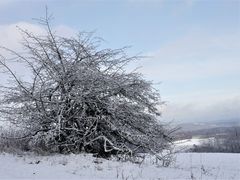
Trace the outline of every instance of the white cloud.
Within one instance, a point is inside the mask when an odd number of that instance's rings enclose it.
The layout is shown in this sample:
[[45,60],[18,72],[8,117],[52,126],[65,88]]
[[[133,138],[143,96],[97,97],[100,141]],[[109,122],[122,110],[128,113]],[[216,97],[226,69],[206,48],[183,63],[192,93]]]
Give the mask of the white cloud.
[[142,65],[143,66],[142,71],[145,74],[150,77],[159,77],[160,80],[165,81],[169,80],[172,81],[183,81],[190,80],[198,78],[204,78],[208,77],[219,76],[231,73],[240,73],[240,62],[238,58],[240,55],[239,48],[240,50],[240,38],[239,34],[233,35],[218,36],[202,34],[192,34],[185,37],[163,46],[157,51],[149,54],[152,58],[146,60]]
[[[41,35],[45,33],[45,31],[43,27],[38,24],[34,24],[26,22],[16,22],[18,23],[0,25],[0,37],[1,41],[0,42],[0,46],[3,46],[8,48],[17,52],[22,52],[22,47],[21,43],[22,39],[22,36],[20,32],[17,27],[19,27],[22,29],[27,30],[32,33],[37,35]],[[73,29],[69,27],[63,25],[60,25],[53,27],[53,31],[57,33],[59,35],[66,37],[70,37],[75,35],[76,31]],[[12,61],[9,65],[17,74],[21,76],[28,77],[29,72],[28,72],[24,66],[18,63],[12,63]],[[0,74],[0,84],[6,83],[7,81],[7,76],[1,73]],[[10,54],[6,51],[0,48],[0,54],[6,57]]]
[[[231,87],[227,86],[229,80],[226,77],[240,76],[240,50],[240,38],[239,34],[223,35],[219,35],[199,33],[191,34],[164,45],[155,52],[147,54],[151,57],[143,61],[141,71],[147,77],[156,81],[162,81],[163,85],[159,88],[164,90],[163,96],[163,100],[168,101],[163,113],[163,119],[167,120],[186,121],[208,121],[222,119],[232,119],[240,117],[240,86],[239,82],[232,83]],[[205,84],[201,84],[201,90],[198,84],[199,80],[204,80]],[[214,80],[219,81],[217,86],[211,85]],[[176,89],[163,89],[171,83],[170,87]]]
[[[17,23],[4,25],[0,25],[0,38],[1,40],[0,45],[17,51],[21,49],[21,45],[20,42],[22,39],[21,33],[20,32],[17,27],[21,27],[20,28],[29,30],[29,31],[34,33],[39,34],[43,33],[43,29],[40,26],[32,24],[25,22],[19,22]],[[7,53],[1,49],[0,48],[0,54]]]
[[[0,25],[0,38],[1,40],[0,45],[6,47],[7,47],[16,51],[21,49],[21,47],[22,47],[20,43],[22,39],[22,36],[20,32],[17,27],[20,27],[21,29],[28,30],[28,31],[34,33],[32,34],[40,35],[45,33],[45,31],[43,27],[37,24],[34,24],[26,22],[19,22],[12,24]],[[59,25],[55,27],[53,27],[53,31],[56,31],[58,35],[64,36],[65,37],[69,37],[74,35],[77,31],[69,27],[63,25]],[[0,53],[4,53],[1,49],[0,52]]]
[[236,96],[221,98],[219,100],[211,101],[211,99],[205,99],[209,101],[208,103],[202,103],[201,101],[176,103],[168,103],[163,110],[163,115],[162,119],[166,121],[183,122],[202,122],[206,121],[225,120],[239,120],[240,114],[240,96],[236,94]]

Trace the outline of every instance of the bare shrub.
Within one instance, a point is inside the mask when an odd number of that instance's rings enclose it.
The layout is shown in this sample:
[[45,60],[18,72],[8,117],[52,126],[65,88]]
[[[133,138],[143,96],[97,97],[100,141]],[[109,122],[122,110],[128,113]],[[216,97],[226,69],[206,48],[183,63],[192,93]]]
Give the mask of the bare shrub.
[[22,135],[22,132],[20,131],[16,131],[12,129],[7,129],[9,130],[2,130],[0,133],[0,152],[15,153],[19,153],[24,152],[29,150],[29,144],[28,146],[29,140],[29,138],[23,138],[25,139],[20,138],[16,138]]
[[46,36],[41,36],[35,35],[27,30],[20,29],[24,37],[24,41],[23,45],[26,51],[23,55],[7,48],[2,48],[14,55],[14,59],[25,64],[31,71],[31,81],[24,81],[19,78],[7,64],[11,60],[1,55],[0,64],[15,82],[12,87],[1,87],[3,94],[1,101],[0,113],[3,118],[20,127],[24,132],[23,139],[29,137],[30,147],[37,147],[45,151],[49,151],[65,153],[71,152],[76,153],[83,151],[93,153],[99,156],[106,157],[112,154],[126,154],[131,156],[139,152],[149,152],[153,154],[157,154],[170,147],[172,131],[167,131],[157,118],[160,114],[157,106],[162,104],[158,92],[152,87],[152,83],[143,79],[142,74],[135,72],[126,72],[125,67],[129,62],[141,58],[137,56],[128,56],[126,52],[126,48],[116,49],[100,49],[101,39],[93,37],[91,33],[79,33],[76,37],[67,38],[58,36],[53,32],[49,23],[49,18],[47,14],[45,18],[38,20],[46,28]]

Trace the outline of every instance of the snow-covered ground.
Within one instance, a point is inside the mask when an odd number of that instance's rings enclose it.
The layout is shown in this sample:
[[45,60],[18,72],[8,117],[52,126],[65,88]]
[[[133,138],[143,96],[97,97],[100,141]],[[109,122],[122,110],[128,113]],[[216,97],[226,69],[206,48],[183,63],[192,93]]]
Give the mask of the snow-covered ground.
[[129,162],[120,162],[116,160],[108,160],[96,158],[88,154],[72,155],[37,156],[31,155],[14,155],[2,153],[0,156],[0,179],[58,179],[118,179],[122,180],[139,179],[159,179],[163,180],[182,179],[199,179],[203,180],[207,179],[216,180],[220,179],[229,180],[231,179],[240,180],[240,154],[202,153],[182,153],[176,154],[176,162],[169,167],[160,167],[155,161],[155,157],[149,157],[141,164],[133,164]]

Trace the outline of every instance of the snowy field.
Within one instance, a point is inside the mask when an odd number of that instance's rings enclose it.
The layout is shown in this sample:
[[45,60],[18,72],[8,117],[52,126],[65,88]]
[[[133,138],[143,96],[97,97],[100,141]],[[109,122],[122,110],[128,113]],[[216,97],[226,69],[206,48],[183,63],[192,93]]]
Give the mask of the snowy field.
[[174,142],[175,146],[175,150],[180,151],[186,151],[194,147],[194,145],[200,145],[204,143],[212,142],[213,143],[215,139],[214,138],[214,137],[210,138],[197,138],[187,139],[176,141]]
[[148,179],[152,180],[154,179],[158,180],[187,179],[199,179],[203,180],[207,179],[216,180],[220,179],[229,180],[233,179],[238,180],[240,179],[240,154],[202,153],[180,153],[176,155],[175,163],[169,167],[160,167],[156,162],[155,158],[149,157],[141,164],[133,164],[129,162],[120,162],[116,160],[108,160],[96,158],[86,154],[76,155],[57,155],[51,156],[17,155],[13,155],[2,153],[0,156],[0,179],[58,179],[112,179],[129,180]]

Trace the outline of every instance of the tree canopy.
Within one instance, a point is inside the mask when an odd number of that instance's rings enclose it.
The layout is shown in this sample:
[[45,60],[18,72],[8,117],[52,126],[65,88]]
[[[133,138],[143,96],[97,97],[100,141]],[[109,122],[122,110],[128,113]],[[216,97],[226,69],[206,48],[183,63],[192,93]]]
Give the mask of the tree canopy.
[[6,120],[18,126],[24,130],[24,134],[21,138],[29,138],[29,143],[33,146],[37,146],[48,151],[64,153],[71,152],[77,153],[83,151],[93,153],[102,156],[106,156],[112,154],[124,154],[133,155],[139,152],[150,152],[156,154],[168,148],[171,141],[170,132],[164,128],[157,118],[160,114],[157,106],[162,103],[158,92],[152,87],[152,83],[144,79],[140,73],[134,72],[128,72],[124,69],[128,63],[140,57],[136,56],[128,56],[126,52],[126,48],[114,49],[101,49],[101,39],[93,37],[92,33],[88,33],[80,32],[77,36],[67,38],[59,36],[53,31],[50,25],[48,15],[39,21],[44,27],[46,31],[46,35],[36,35],[26,30],[20,28],[24,40],[23,45],[27,53],[22,54],[4,47],[1,47],[13,55],[15,60],[25,63],[26,67],[30,69],[32,79],[29,81],[22,81],[8,65],[9,60],[2,56],[0,58],[0,64],[11,76],[15,83],[10,87],[2,86],[1,89],[4,95],[1,99],[0,115]]

